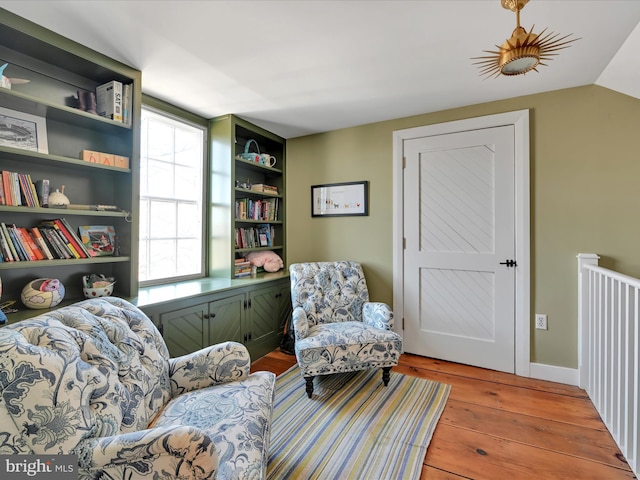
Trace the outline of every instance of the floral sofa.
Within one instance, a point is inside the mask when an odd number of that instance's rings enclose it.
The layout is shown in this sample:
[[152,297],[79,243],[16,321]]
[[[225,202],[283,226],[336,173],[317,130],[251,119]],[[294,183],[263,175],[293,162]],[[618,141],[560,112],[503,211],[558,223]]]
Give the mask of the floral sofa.
[[76,454],[79,460],[79,479],[259,479],[265,477],[276,376],[266,371],[249,374],[250,358],[245,346],[232,342],[222,343],[182,357],[170,358],[162,336],[144,313],[125,300],[108,297],[83,301],[0,329],[0,454]]

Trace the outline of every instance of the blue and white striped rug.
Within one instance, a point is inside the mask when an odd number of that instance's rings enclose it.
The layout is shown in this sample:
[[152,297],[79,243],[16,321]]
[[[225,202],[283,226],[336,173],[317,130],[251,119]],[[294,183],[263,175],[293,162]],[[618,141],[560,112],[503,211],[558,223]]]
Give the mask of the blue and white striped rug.
[[308,398],[305,389],[305,382],[295,365],[276,379],[276,390],[267,475],[267,480],[333,480],[342,479],[357,480],[404,480],[419,479],[426,451],[449,394],[451,386],[436,382],[391,372],[389,386],[383,387],[381,369],[372,369],[359,372],[316,377],[313,398]]

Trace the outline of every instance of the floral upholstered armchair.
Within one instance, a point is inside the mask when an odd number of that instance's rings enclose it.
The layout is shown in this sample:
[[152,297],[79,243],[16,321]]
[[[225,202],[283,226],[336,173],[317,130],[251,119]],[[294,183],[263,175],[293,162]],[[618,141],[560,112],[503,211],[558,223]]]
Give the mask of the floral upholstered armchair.
[[265,477],[275,382],[275,376],[267,371],[249,374],[250,358],[245,346],[232,342],[218,344],[182,357],[170,358],[164,340],[148,317],[136,307],[122,299],[107,297],[83,301],[0,329],[0,454],[74,454],[78,456],[78,471],[80,479],[259,479]]
[[315,376],[374,368],[382,368],[384,386],[388,384],[391,367],[397,366],[402,350],[402,338],[393,331],[393,312],[387,304],[370,301],[362,266],[355,262],[341,261],[336,262],[300,263],[290,265],[291,290],[295,336],[295,351],[298,365],[306,382],[306,391],[310,399],[314,390],[313,380]]

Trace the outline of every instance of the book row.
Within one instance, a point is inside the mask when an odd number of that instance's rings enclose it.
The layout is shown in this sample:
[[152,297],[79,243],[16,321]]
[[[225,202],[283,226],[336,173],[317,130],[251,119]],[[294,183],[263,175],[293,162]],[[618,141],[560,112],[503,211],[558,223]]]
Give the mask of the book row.
[[236,248],[272,247],[274,244],[275,228],[267,224],[261,224],[256,227],[246,228],[235,228],[235,244]]
[[31,178],[30,174],[23,174],[15,172],[6,171],[2,171],[0,185],[0,205],[17,206],[40,207],[46,205],[48,201],[49,180],[39,180],[34,183]]
[[[113,230],[113,227],[79,227],[80,236],[76,234],[73,229],[64,218],[46,220],[34,227],[18,227],[14,224],[0,223],[0,262],[13,262],[64,259],[74,259],[87,258],[100,255],[113,255],[116,247],[113,239],[109,234],[109,229]],[[83,237],[85,232],[93,232],[93,239],[88,235],[86,241]]]
[[264,199],[256,200],[248,198],[244,198],[235,201],[235,218],[241,220],[252,220],[273,221],[277,221],[278,219],[279,198]]

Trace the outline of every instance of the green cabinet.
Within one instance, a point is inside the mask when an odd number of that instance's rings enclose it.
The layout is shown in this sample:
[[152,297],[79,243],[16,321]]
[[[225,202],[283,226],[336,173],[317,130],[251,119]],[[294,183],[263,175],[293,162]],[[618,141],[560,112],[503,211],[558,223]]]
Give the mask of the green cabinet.
[[263,356],[278,347],[282,336],[282,326],[291,311],[291,303],[289,293],[289,281],[286,277],[272,282],[263,282],[258,284],[186,299],[160,306],[142,307],[143,311],[151,318],[161,331],[172,357],[188,354],[209,345],[231,340],[246,344],[253,360]]

